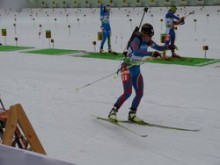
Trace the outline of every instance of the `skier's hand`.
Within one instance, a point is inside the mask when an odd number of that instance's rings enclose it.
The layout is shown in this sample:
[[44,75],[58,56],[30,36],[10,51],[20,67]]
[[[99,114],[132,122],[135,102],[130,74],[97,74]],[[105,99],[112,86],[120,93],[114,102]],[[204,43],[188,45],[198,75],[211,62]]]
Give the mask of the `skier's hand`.
[[168,45],[168,49],[171,50],[175,50],[176,48],[176,46],[174,45]]
[[102,33],[104,30],[104,29],[101,24],[100,28]]
[[184,22],[185,18],[183,17],[181,17],[180,22]]
[[180,25],[186,24],[185,23],[185,18],[183,17],[181,17],[180,21]]
[[159,52],[155,51],[151,53],[153,54],[150,56],[155,57],[161,57],[161,54]]

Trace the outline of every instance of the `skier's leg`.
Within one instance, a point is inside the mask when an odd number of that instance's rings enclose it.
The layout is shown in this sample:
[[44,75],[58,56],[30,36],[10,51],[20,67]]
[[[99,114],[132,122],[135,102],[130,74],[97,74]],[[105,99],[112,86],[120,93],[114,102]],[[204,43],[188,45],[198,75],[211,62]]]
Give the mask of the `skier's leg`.
[[108,33],[108,52],[111,53],[112,52],[111,45],[111,30],[109,30]]
[[100,48],[100,53],[104,52],[103,51],[103,48],[106,40],[107,38],[107,32],[104,28],[103,33],[103,37]]
[[172,45],[176,44],[175,43],[176,35],[174,30],[173,30],[170,35],[171,35],[171,40],[170,38],[171,44]]
[[139,73],[137,77],[133,78],[132,79],[133,83],[132,83],[136,93],[135,99],[134,97],[131,107],[131,109],[128,116],[128,120],[132,121],[133,122],[143,122],[143,120],[136,116],[137,109],[143,96],[144,87],[143,78],[141,73]]
[[[165,42],[164,46],[165,44],[165,46],[170,44],[171,40],[170,35],[170,31],[166,32]],[[163,51],[163,57],[166,61],[167,60],[170,58],[166,55],[166,51]]]
[[126,71],[122,71],[121,76],[122,81],[123,85],[124,92],[123,93],[117,100],[115,104],[113,105],[119,109],[126,100],[131,96],[132,90],[132,80],[131,76],[132,77],[129,71],[130,70],[124,70]]
[[[174,45],[175,43],[176,35],[174,30],[172,30],[170,34],[171,36],[171,45]],[[172,50],[171,53],[172,53],[172,57],[181,57],[175,53],[175,50]]]
[[[127,99],[131,96],[132,90],[132,81],[131,76],[129,72],[129,70],[125,69],[127,70],[122,71],[121,77],[122,79],[123,87],[124,91],[122,95],[119,97],[114,105],[114,106],[111,110],[108,116],[109,119],[113,121],[117,121],[117,117],[116,115],[118,111],[118,110]],[[126,64],[125,66],[127,67]]]
[[166,29],[165,35],[166,33],[165,40],[165,44],[163,45],[169,45],[170,41],[170,33],[171,29]]
[[138,107],[143,96],[144,87],[143,78],[141,73],[139,73],[137,77],[138,78],[132,78],[133,83],[132,81],[132,83],[135,90],[136,94],[133,100],[131,107],[132,110],[136,111]]

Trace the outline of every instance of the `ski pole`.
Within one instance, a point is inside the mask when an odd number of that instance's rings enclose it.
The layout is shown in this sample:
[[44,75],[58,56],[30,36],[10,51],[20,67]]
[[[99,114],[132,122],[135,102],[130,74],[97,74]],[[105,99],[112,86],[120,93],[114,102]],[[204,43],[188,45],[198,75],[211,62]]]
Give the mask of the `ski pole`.
[[144,13],[143,14],[140,22],[139,27],[136,26],[129,40],[128,41],[126,48],[125,48],[123,53],[126,54],[127,50],[129,47],[131,42],[136,35],[138,31],[139,33],[139,30],[142,24],[145,14],[148,10],[148,9],[146,6],[144,9]]
[[77,91],[81,90],[82,89],[92,85],[96,83],[109,77],[113,76],[113,75],[118,73],[118,71],[113,73],[112,73],[102,77],[102,78],[96,80],[84,85],[80,87],[75,89]]
[[[75,89],[77,91],[81,90],[82,89],[97,83],[98,82],[99,82],[114,75],[118,75],[118,74],[121,70],[122,69],[118,69],[116,72],[109,74],[98,79],[84,85],[80,87]],[[139,62],[136,62],[128,66],[127,69],[128,69],[134,66],[141,65],[147,62],[148,61],[152,60],[153,58],[151,57],[147,57],[149,58],[145,58]]]
[[195,12],[196,11],[192,11],[190,12],[184,16],[184,18],[188,17],[190,15],[194,14]]
[[144,11],[141,21],[139,25],[139,30],[141,26],[146,12],[148,11],[148,8],[146,7],[145,6]]

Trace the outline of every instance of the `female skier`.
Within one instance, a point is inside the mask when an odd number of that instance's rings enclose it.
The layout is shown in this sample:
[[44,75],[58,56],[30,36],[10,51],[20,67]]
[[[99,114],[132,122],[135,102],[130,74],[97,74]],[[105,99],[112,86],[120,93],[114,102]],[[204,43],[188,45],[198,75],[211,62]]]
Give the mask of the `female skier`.
[[108,116],[108,118],[112,121],[118,122],[117,121],[117,117],[116,115],[119,109],[126,100],[131,96],[132,90],[132,86],[133,86],[136,93],[136,94],[133,100],[128,117],[128,121],[139,123],[143,122],[143,120],[136,116],[137,109],[143,95],[144,87],[143,78],[140,69],[140,65],[143,57],[149,56],[156,57],[161,56],[159,52],[155,51],[153,52],[149,52],[148,49],[149,46],[154,49],[160,51],[170,50],[174,50],[176,46],[172,45],[167,45],[161,46],[157,45],[153,40],[152,42],[152,37],[154,34],[154,30],[152,25],[147,23],[141,27],[141,31],[137,35],[132,41],[128,49],[127,55],[123,63],[122,64],[120,69],[121,73],[121,77],[123,85],[124,93],[118,98],[110,112]]
[[112,52],[111,45],[111,32],[110,21],[109,21],[111,6],[109,5],[107,5],[103,7],[102,3],[100,6],[100,13],[101,27],[102,29],[103,37],[100,48],[100,53],[103,53],[104,52],[103,48],[106,41],[107,38],[108,40],[108,52],[110,53]]
[[[170,45],[168,44],[174,45],[175,43],[176,34],[175,33],[175,26],[179,25],[183,25],[184,23],[184,17],[179,18],[179,17],[175,15],[176,11],[177,11],[177,7],[175,6],[171,6],[167,13],[165,17],[166,29],[166,38],[165,45]],[[172,50],[171,53],[172,53],[172,57],[180,57],[180,56],[176,54],[174,50]],[[164,54],[164,58],[167,59],[168,59],[168,56],[167,58],[165,52]]]

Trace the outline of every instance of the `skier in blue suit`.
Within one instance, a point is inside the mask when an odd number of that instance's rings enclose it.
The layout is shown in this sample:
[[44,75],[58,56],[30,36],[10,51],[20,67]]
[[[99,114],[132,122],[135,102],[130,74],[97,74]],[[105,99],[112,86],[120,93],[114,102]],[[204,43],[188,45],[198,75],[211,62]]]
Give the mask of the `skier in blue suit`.
[[[181,17],[181,18],[175,15],[176,11],[177,11],[177,7],[175,6],[171,6],[167,13],[165,17],[166,29],[166,38],[165,45],[172,44],[170,45],[174,45],[175,43],[176,34],[175,33],[175,26],[184,24],[184,17]],[[172,50],[171,53],[172,53],[172,57],[180,57],[180,56],[176,54],[174,50]],[[166,54],[165,57],[166,59]]]
[[100,53],[103,53],[104,52],[103,48],[106,41],[107,38],[108,40],[108,52],[110,53],[112,52],[111,45],[111,28],[109,18],[110,18],[110,14],[111,6],[109,5],[107,5],[103,7],[102,3],[100,6],[100,15],[101,25],[103,36],[103,37],[100,48]]
[[136,93],[131,105],[130,110],[128,117],[128,121],[139,123],[143,122],[143,120],[136,116],[137,109],[144,93],[144,84],[142,75],[140,69],[140,65],[143,58],[147,56],[157,57],[160,56],[160,53],[156,51],[150,52],[152,51],[148,51],[148,47],[150,47],[159,51],[172,50],[176,49],[174,45],[165,45],[161,46],[157,45],[153,40],[152,42],[152,37],[154,34],[154,30],[152,25],[147,23],[142,26],[141,31],[142,32],[138,33],[129,46],[126,58],[122,64],[120,69],[121,73],[121,77],[123,85],[124,92],[123,93],[117,100],[113,106],[108,116],[110,120],[115,121],[117,121],[117,117],[116,115],[118,111],[124,102],[131,96],[132,92],[132,86],[133,86]]

